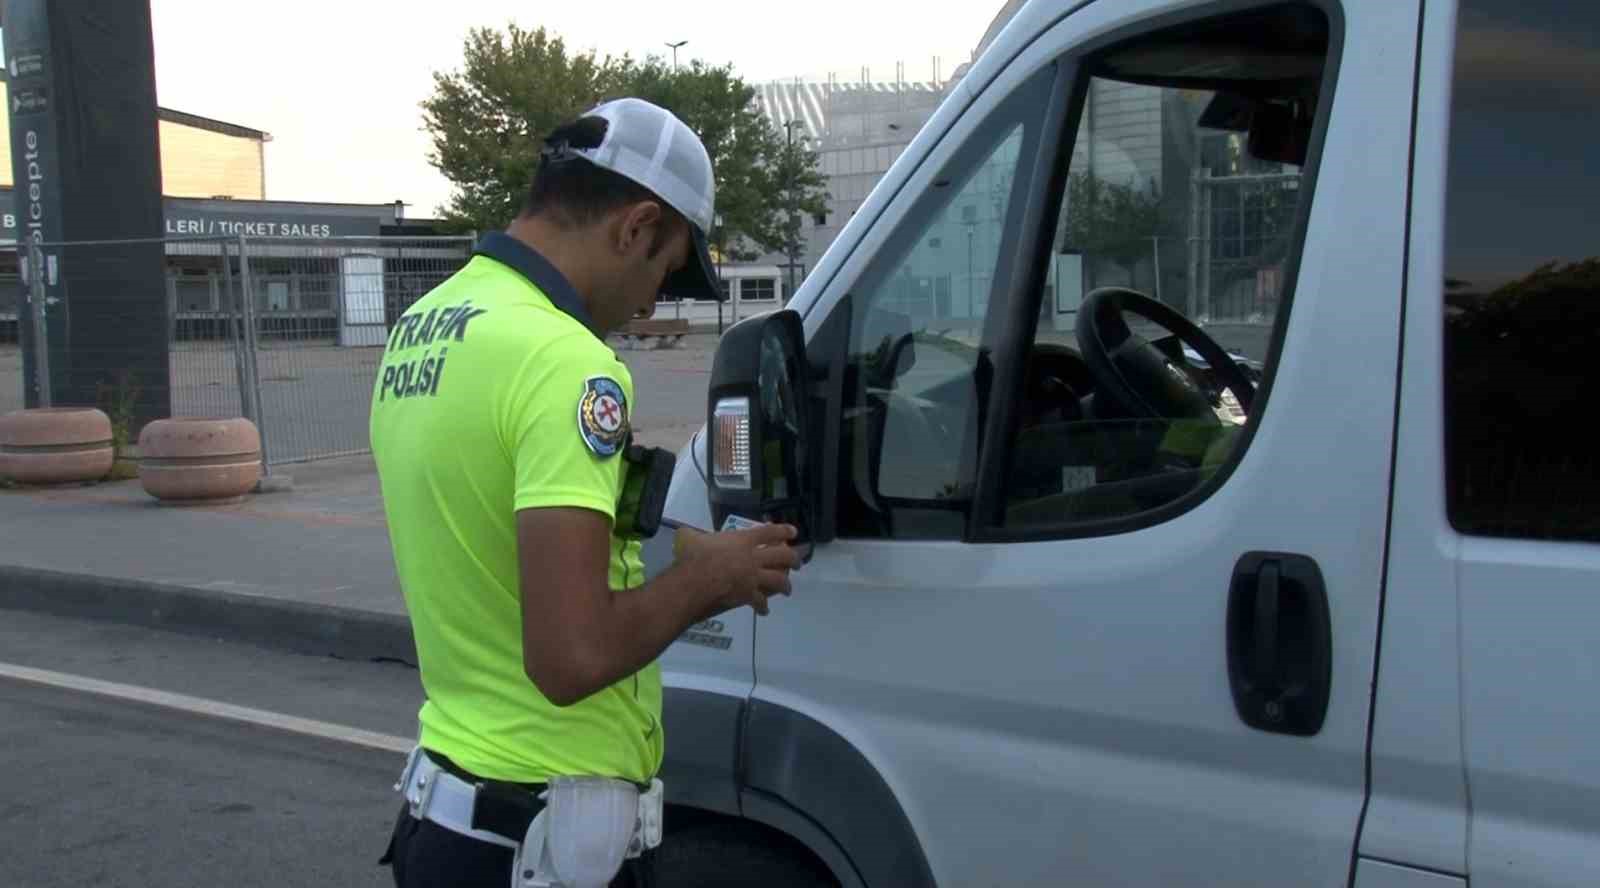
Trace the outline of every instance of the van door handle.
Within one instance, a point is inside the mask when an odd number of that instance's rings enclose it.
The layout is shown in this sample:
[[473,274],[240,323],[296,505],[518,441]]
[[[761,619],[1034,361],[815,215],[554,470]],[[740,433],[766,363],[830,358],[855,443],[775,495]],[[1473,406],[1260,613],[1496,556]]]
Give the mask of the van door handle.
[[1279,579],[1280,565],[1278,561],[1266,561],[1260,565],[1257,574],[1254,615],[1255,619],[1255,656],[1254,669],[1257,685],[1264,687],[1270,687],[1278,682],[1277,649],[1280,643],[1278,628],[1278,618],[1280,587]]
[[1326,715],[1331,688],[1331,624],[1324,581],[1316,563],[1306,556],[1271,552],[1250,552],[1238,559],[1231,583],[1227,619],[1227,668],[1236,710],[1246,724],[1263,731],[1311,737],[1319,732]]

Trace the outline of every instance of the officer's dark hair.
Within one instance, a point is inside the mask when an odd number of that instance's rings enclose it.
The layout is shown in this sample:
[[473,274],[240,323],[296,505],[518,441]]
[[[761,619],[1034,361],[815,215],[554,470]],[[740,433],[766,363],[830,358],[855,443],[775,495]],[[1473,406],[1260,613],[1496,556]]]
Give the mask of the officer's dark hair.
[[628,178],[590,163],[587,159],[569,152],[568,148],[584,149],[599,147],[610,123],[602,117],[583,117],[555,129],[545,138],[540,163],[521,209],[522,217],[542,216],[565,228],[583,227],[596,223],[612,212],[630,204],[652,201],[661,206],[666,224],[657,226],[648,254],[653,259],[664,246],[668,233],[687,221],[676,210],[653,192]]

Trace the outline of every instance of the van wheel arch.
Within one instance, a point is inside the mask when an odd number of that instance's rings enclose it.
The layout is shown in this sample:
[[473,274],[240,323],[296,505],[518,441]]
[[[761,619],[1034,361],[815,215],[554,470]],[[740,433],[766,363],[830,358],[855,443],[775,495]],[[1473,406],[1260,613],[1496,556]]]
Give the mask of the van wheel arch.
[[[664,689],[663,721],[667,740],[662,775],[667,787],[667,832],[720,823],[754,823],[797,845],[824,865],[841,886],[932,886],[935,882],[918,835],[890,785],[865,754],[830,725],[778,703],[671,685]],[[797,773],[796,762],[817,763]]]
[[862,884],[836,847],[831,849],[836,865],[844,866],[844,877],[805,842],[781,828],[756,820],[688,806],[667,806],[665,836],[659,854],[658,884],[663,888],[716,885],[771,885],[775,888],[820,888],[824,886],[856,888]]

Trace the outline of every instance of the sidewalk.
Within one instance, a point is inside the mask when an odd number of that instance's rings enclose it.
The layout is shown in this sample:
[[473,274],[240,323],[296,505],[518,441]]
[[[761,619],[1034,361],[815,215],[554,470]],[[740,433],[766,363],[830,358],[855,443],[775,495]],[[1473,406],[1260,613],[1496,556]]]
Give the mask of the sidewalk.
[[[291,475],[293,490],[252,495],[240,505],[166,507],[145,494],[137,480],[48,489],[0,489],[0,620],[7,609],[111,620],[351,658],[390,658],[415,662],[403,601],[397,585],[377,476],[370,456],[286,466],[274,473]],[[676,451],[693,429],[663,425],[640,439]]]
[[[284,465],[272,471],[292,478],[292,490],[253,495],[239,505],[189,508],[164,507],[144,493],[137,480],[43,490],[0,489],[0,620],[8,609],[125,622],[352,658],[389,657],[414,662],[414,650],[395,574],[375,469],[370,456]],[[718,338],[697,333],[671,349],[625,349],[617,352],[634,376],[636,441],[677,452],[704,420],[706,384]],[[0,347],[0,393],[21,393],[19,352]],[[0,402],[0,410],[22,406]]]
[[0,563],[4,565],[225,592],[390,613],[404,613],[395,578],[376,474],[369,457],[293,466],[293,491],[253,495],[239,505],[209,507],[165,507],[146,494],[136,480],[54,490],[0,490]]
[[137,480],[46,490],[0,489],[0,620],[6,608],[134,624],[309,653],[357,659],[384,658],[415,662],[414,650],[394,572],[376,475],[369,457],[296,466],[292,491],[253,495],[241,504],[203,507],[165,507],[144,493]]

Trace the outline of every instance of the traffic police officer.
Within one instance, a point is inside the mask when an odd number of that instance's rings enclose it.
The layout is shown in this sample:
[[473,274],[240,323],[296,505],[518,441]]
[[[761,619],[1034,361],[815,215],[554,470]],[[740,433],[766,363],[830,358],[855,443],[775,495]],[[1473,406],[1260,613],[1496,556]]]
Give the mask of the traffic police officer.
[[[467,265],[408,309],[390,334],[373,393],[370,428],[397,572],[414,633],[425,700],[419,714],[420,738],[400,782],[405,798],[385,857],[400,888],[452,885],[501,886],[533,873],[535,816],[556,813],[551,789],[570,777],[607,778],[629,798],[660,798],[656,774],[663,754],[659,654],[690,625],[745,604],[765,614],[767,596],[789,592],[789,571],[799,564],[788,525],[697,536],[685,542],[668,571],[644,584],[636,516],[629,420],[635,393],[628,369],[603,342],[605,334],[652,310],[659,293],[700,299],[720,296],[705,240],[713,215],[713,167],[699,138],[670,112],[638,99],[607,102],[548,136],[523,211],[507,230],[484,235]],[[646,884],[654,855],[646,805],[629,812],[613,884]]]

